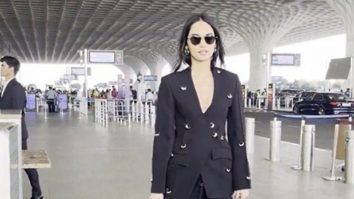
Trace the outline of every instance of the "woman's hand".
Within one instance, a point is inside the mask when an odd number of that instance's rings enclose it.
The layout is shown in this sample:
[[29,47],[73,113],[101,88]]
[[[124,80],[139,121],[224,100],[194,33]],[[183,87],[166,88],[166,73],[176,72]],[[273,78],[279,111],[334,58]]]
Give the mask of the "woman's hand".
[[248,197],[249,193],[249,189],[244,189],[235,191],[234,192],[232,196],[232,199],[246,199]]
[[151,199],[163,199],[164,197],[162,193],[151,193],[150,197],[148,198]]

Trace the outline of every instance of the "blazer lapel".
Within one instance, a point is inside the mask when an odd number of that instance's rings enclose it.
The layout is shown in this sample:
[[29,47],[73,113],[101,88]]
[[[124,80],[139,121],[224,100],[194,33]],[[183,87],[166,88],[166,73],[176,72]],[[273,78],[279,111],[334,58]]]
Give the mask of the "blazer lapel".
[[193,82],[192,77],[191,71],[191,67],[188,67],[185,72],[185,86],[181,86],[181,90],[185,90],[187,94],[188,92],[189,97],[185,99],[190,99],[190,101],[189,101],[194,109],[198,111],[198,113],[202,115],[206,115],[213,107],[216,99],[219,94],[220,88],[219,89],[220,83],[220,73],[221,71],[217,69],[212,69],[211,73],[212,72],[214,84],[214,89],[211,103],[205,112],[203,114],[201,107],[199,99]]
[[12,84],[17,80],[15,78],[11,80],[7,85],[2,95],[1,96],[1,97],[5,96],[5,95],[9,90],[10,89]]

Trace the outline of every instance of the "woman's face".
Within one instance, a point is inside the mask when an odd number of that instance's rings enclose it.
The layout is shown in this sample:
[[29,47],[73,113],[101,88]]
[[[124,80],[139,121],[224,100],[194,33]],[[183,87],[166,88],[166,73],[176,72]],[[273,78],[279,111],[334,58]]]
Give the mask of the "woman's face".
[[201,20],[192,25],[189,32],[187,40],[187,45],[191,55],[192,60],[200,62],[209,61],[211,61],[216,45],[215,35],[213,30],[211,26],[207,23]]

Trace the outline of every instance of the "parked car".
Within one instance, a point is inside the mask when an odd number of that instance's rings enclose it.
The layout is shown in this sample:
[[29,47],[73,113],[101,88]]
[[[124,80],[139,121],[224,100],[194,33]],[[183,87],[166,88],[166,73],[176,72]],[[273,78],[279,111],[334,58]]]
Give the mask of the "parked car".
[[354,103],[351,101],[347,100],[345,96],[343,94],[339,93],[316,93],[310,99],[306,99],[300,102],[295,103],[294,107],[293,108],[293,112],[296,114],[303,114],[307,113],[321,115],[330,114],[354,113]]

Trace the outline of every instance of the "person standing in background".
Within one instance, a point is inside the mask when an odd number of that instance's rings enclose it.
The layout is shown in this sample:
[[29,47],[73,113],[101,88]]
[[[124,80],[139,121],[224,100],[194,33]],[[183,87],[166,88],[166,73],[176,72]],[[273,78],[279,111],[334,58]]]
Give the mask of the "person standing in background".
[[[25,114],[24,110],[26,103],[26,96],[24,87],[17,81],[15,76],[19,70],[20,66],[20,62],[14,57],[9,56],[5,56],[0,59],[1,67],[1,76],[5,77],[5,84],[4,84],[0,99],[0,110],[22,110],[21,126],[22,132],[22,150],[27,150],[28,148],[27,144],[28,134],[25,121]],[[43,199],[41,188],[40,186],[38,173],[36,169],[24,169],[29,179],[30,183],[32,187],[32,195],[31,199]]]
[[48,106],[49,112],[50,113],[55,112],[55,99],[57,95],[57,94],[53,89],[52,87],[49,87],[49,90],[47,91],[46,98]]

